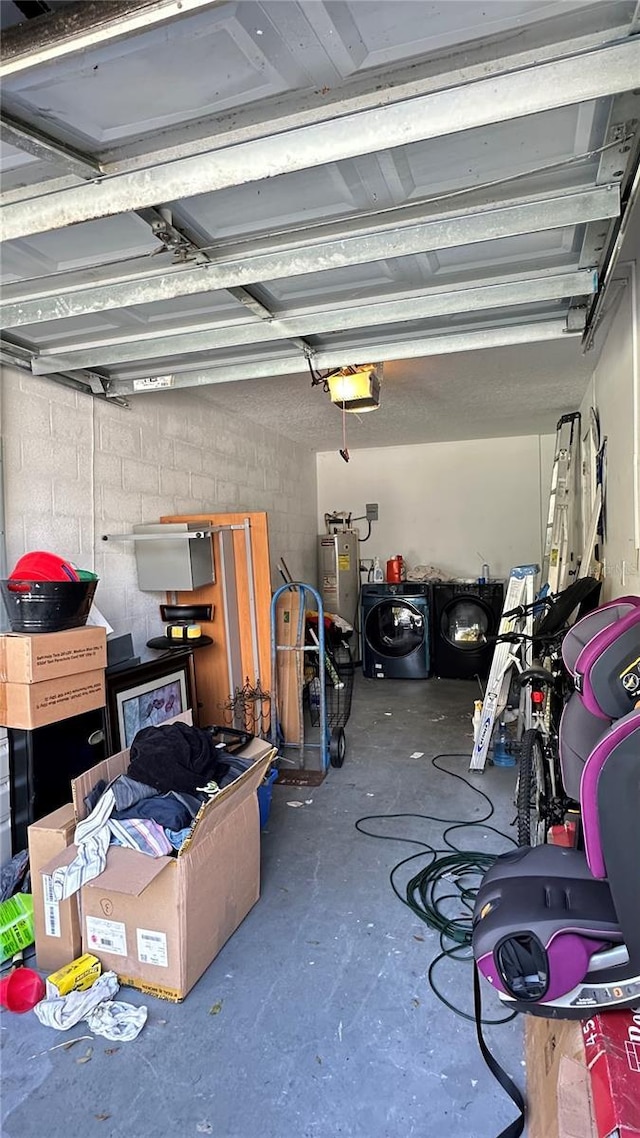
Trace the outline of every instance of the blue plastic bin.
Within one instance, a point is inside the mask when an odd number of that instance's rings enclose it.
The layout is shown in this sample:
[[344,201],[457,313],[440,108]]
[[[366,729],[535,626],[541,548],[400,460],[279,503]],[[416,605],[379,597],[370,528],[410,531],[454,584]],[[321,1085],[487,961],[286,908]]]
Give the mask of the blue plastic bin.
[[277,778],[278,774],[278,770],[274,768],[269,773],[263,782],[257,789],[260,818],[260,828],[263,829],[268,822],[271,806],[273,785]]

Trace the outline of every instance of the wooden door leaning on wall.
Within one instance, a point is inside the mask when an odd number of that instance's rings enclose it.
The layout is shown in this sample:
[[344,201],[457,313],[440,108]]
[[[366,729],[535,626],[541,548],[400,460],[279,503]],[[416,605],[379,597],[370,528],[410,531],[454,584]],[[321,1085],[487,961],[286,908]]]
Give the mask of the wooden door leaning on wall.
[[[257,635],[258,675],[255,668],[251,629],[251,610],[245,533],[244,529],[233,530],[233,545],[235,565],[235,579],[238,602],[239,646],[243,680],[255,687],[258,682],[264,691],[271,691],[270,621],[271,583],[267,512],[244,512],[236,513],[163,516],[161,522],[184,522],[215,526],[243,525],[247,518],[250,525]],[[189,592],[177,593],[177,604],[213,604],[212,622],[201,622],[203,632],[212,637],[214,644],[197,649],[194,653],[200,726],[230,722],[229,717],[225,721],[224,704],[230,699],[227,657],[227,630],[225,626],[218,539],[214,534],[214,559],[216,582]]]

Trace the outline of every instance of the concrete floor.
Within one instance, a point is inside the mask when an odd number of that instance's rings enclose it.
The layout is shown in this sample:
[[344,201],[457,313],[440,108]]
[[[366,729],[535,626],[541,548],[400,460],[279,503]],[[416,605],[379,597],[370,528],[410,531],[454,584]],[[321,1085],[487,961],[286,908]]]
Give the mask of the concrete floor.
[[[182,1005],[173,1006],[123,988],[121,998],[148,1005],[150,1019],[139,1038],[116,1049],[103,1039],[37,1055],[68,1037],[41,1026],[33,1015],[1,1015],[3,1135],[14,1138],[43,1134],[89,1138],[183,1138],[201,1133],[223,1138],[394,1138],[455,1136],[459,1138],[492,1138],[515,1115],[512,1107],[490,1075],[477,1051],[473,1025],[453,1015],[430,992],[425,973],[438,945],[436,935],[397,900],[388,885],[388,870],[413,847],[358,835],[353,824],[362,815],[416,811],[472,819],[485,811],[480,799],[460,783],[435,771],[429,760],[438,752],[464,752],[450,768],[467,775],[474,685],[449,681],[368,681],[358,677],[345,764],[316,788],[276,787],[268,829],[263,836],[262,898]],[[474,778],[496,803],[495,825],[508,830],[513,817],[514,770],[492,768]],[[485,1030],[490,1045],[512,1076],[523,1084],[521,1020]],[[472,1010],[470,965],[445,962],[438,979],[448,997]],[[377,825],[384,832],[425,837],[440,847],[442,826],[411,820]],[[500,850],[505,842],[480,830],[459,842],[467,848]],[[487,992],[486,1014],[501,1014],[494,997]],[[91,1061],[77,1063],[91,1044]],[[296,810],[287,804],[299,800],[306,804]],[[69,1037],[85,1034],[82,1024]]]

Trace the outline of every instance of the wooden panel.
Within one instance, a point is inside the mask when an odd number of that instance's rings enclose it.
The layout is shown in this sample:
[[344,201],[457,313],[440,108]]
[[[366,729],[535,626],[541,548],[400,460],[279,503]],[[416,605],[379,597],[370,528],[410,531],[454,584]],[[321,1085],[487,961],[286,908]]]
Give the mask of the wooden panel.
[[[182,522],[212,525],[243,525],[246,518],[250,522],[258,648],[259,672],[256,676],[253,660],[245,532],[239,529],[233,533],[243,678],[255,686],[259,678],[263,690],[271,691],[270,605],[271,601],[271,581],[267,513],[249,511],[240,513],[163,516],[162,523]],[[219,538],[213,535],[216,582],[192,591],[177,593],[178,604],[205,603],[214,605],[212,622],[200,622],[205,633],[213,638],[214,644],[194,650],[197,692],[200,709],[199,721],[201,725],[224,722],[223,706],[230,696],[226,652],[226,635],[221,582]]]
[[[277,656],[277,669],[278,718],[286,744],[295,745],[301,741],[302,729],[302,718],[301,696],[304,665],[302,652],[290,651],[278,651]],[[301,596],[299,590],[284,593],[278,598],[276,614],[276,628],[277,644],[291,646],[304,643],[304,631],[298,641],[298,626],[300,614]]]

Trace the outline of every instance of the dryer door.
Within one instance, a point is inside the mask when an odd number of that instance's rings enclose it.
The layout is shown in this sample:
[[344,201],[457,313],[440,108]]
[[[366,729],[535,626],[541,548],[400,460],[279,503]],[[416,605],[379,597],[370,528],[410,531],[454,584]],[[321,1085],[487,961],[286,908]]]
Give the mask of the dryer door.
[[454,648],[464,651],[476,651],[487,643],[487,637],[493,633],[494,618],[492,612],[479,598],[472,596],[461,596],[453,599],[443,610],[440,620],[440,633],[444,641]]
[[367,642],[374,653],[382,657],[397,658],[405,657],[414,652],[424,644],[425,636],[425,614],[408,601],[395,596],[381,601],[372,608],[365,617],[364,632]]

